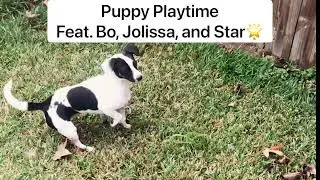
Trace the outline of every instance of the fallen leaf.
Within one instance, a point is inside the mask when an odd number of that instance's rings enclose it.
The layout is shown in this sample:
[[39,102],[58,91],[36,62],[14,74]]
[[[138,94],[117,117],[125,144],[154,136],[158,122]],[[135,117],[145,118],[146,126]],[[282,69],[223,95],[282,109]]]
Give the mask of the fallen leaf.
[[264,156],[268,158],[269,156],[269,151],[270,149],[269,148],[265,148],[262,152]]
[[301,178],[302,176],[300,172],[293,172],[295,173],[290,173],[283,175],[283,178],[286,180],[297,180]]
[[283,152],[282,152],[278,150],[274,150],[270,149],[269,152],[269,153],[273,153],[279,156],[283,156],[284,155]]
[[227,105],[230,107],[235,107],[236,106],[236,102],[232,102]]
[[280,151],[284,148],[283,144],[280,144],[276,146],[273,146],[269,149],[273,150],[277,150]]
[[307,166],[309,169],[309,173],[310,171],[311,175],[316,175],[316,169],[315,165],[309,164]]
[[291,161],[290,160],[287,156],[284,156],[282,157],[276,160],[278,161],[275,162],[278,162],[280,164],[287,164]]
[[316,177],[316,169],[314,165],[313,165],[307,164],[309,165],[304,165],[302,170],[299,172],[290,173],[283,175],[283,178],[286,180],[297,180],[302,178],[305,179],[315,179]]
[[275,60],[275,57],[271,55],[267,55],[264,57],[271,60]]
[[44,6],[47,7],[48,7],[48,0],[44,0],[43,3]]
[[30,18],[34,18],[40,15],[36,14],[35,14],[30,11],[26,11],[26,17]]
[[274,64],[275,67],[280,68],[286,68],[287,66],[287,61],[284,59],[279,57],[275,57]]
[[304,165],[301,173],[302,175],[303,176],[307,178],[315,178],[316,176],[316,169],[314,165],[307,164],[309,165]]
[[66,138],[65,142],[61,143],[58,147],[58,149],[55,153],[53,157],[53,160],[57,160],[63,158],[61,157],[67,156],[72,154],[70,151],[65,148],[67,144],[67,140]]
[[282,152],[278,150],[273,150],[269,148],[265,148],[262,152],[264,156],[269,157],[270,153],[271,153],[275,154],[279,156],[284,156],[283,152]]
[[34,9],[36,1],[32,0],[28,0],[27,2],[28,10],[30,10]]
[[234,92],[238,94],[238,95],[242,95],[244,92],[245,91],[243,85],[240,83],[238,83],[234,88]]

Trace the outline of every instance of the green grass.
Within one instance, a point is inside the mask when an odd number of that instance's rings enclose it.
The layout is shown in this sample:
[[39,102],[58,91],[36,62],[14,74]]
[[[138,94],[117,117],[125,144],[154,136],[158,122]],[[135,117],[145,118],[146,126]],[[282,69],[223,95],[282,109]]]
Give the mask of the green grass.
[[[44,123],[43,115],[39,112],[20,112],[7,105],[1,93],[0,98],[0,179],[121,179],[205,179],[209,178],[220,179],[278,179],[281,174],[297,170],[305,163],[315,163],[315,136],[316,132],[315,113],[315,69],[299,70],[291,66],[286,69],[279,69],[265,59],[254,57],[240,51],[228,53],[216,45],[212,44],[138,44],[145,52],[139,63],[144,75],[143,81],[133,87],[134,94],[128,119],[133,126],[130,131],[121,127],[111,128],[96,116],[90,115],[80,116],[74,120],[83,143],[97,147],[95,153],[78,152],[72,145],[67,147],[74,155],[60,161],[51,161],[52,156],[61,140],[61,136],[56,132],[48,128]],[[14,94],[21,99],[42,101],[58,88],[80,82],[101,72],[99,66],[107,56],[119,51],[123,45],[119,44],[55,44],[47,42],[45,28],[44,8],[36,9],[42,14],[38,22],[31,22],[23,16],[25,9],[23,4],[9,4],[9,0],[0,1],[1,10],[0,33],[0,88],[11,78],[14,80]],[[275,167],[271,173],[265,171],[265,167],[269,161],[261,155],[262,148],[284,143],[284,153],[293,160],[288,166],[280,165]],[[234,90],[234,86],[241,82],[246,91],[242,94],[237,94]],[[237,102],[235,107],[228,107],[229,102]]]

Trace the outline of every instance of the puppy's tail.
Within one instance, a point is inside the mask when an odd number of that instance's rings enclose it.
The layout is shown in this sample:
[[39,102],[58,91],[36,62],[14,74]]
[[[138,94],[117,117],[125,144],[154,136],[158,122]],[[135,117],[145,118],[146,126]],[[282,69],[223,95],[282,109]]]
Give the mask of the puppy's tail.
[[[4,85],[3,91],[4,97],[9,104],[15,108],[22,111],[28,111],[41,110],[45,110],[46,107],[49,106],[50,102],[48,102],[49,98],[47,101],[40,103],[29,102],[25,101],[21,101],[14,97],[12,93],[12,80],[9,80],[5,86]],[[51,98],[50,99],[51,101]]]

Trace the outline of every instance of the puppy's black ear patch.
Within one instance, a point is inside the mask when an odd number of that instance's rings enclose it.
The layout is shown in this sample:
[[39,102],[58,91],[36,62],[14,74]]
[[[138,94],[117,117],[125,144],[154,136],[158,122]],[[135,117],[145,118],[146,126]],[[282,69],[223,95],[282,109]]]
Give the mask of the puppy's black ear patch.
[[128,57],[132,59],[134,59],[133,55],[140,56],[140,54],[139,50],[135,44],[131,43],[130,43],[126,45],[123,51],[123,54]]
[[119,58],[112,58],[110,61],[110,66],[112,70],[113,70],[117,77],[126,79],[132,82],[134,82],[133,74],[131,68],[129,66],[123,59]]

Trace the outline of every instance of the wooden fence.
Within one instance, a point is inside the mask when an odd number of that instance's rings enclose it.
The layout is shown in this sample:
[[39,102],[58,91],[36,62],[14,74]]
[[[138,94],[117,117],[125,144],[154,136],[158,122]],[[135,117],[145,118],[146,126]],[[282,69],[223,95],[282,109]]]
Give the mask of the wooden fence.
[[274,27],[274,39],[272,44],[265,45],[266,50],[271,51],[273,55],[281,58],[288,59],[295,62],[302,67],[310,67],[316,64],[316,0],[273,0],[273,5],[274,13],[273,17]]
[[298,65],[303,68],[311,67],[316,65],[316,0],[273,0],[273,25],[274,29],[273,34],[273,43],[245,44],[238,45],[234,44],[228,47],[234,47],[246,49],[248,50],[248,47],[257,49],[255,51],[263,52],[265,54],[269,54],[277,57],[281,59],[286,59],[294,62]]

